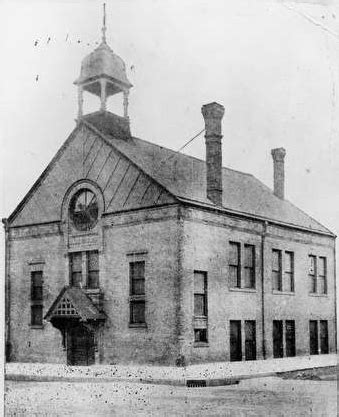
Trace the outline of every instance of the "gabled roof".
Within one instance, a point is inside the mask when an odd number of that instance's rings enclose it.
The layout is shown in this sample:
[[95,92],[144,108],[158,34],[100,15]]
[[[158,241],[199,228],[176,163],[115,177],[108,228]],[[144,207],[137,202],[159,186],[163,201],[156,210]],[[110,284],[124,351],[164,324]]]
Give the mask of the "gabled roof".
[[81,288],[75,287],[69,287],[65,286],[62,290],[50,308],[45,316],[46,321],[55,318],[78,318],[82,321],[105,319],[104,313],[101,313],[91,300],[84,292]]
[[[128,135],[116,135],[113,127],[116,123],[116,116],[108,112],[102,113],[97,112],[84,117],[83,120],[86,125],[109,140],[112,144],[116,148],[177,198],[199,204],[208,207],[217,207],[206,197],[206,165],[205,161],[180,153]],[[330,231],[287,200],[282,200],[275,196],[273,191],[252,175],[223,167],[223,208],[236,214],[242,214],[283,224],[297,227],[334,236]]]

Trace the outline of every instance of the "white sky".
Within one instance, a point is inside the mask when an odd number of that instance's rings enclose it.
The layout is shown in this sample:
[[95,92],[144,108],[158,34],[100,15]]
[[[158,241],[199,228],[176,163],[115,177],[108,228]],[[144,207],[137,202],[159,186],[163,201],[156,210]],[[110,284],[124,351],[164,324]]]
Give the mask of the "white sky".
[[[200,106],[210,101],[217,101],[225,106],[223,150],[224,165],[253,174],[268,185],[272,187],[272,172],[271,147],[286,147],[286,192],[287,198],[338,234],[339,227],[339,7],[334,0],[302,0],[291,2],[254,0],[108,0],[107,5],[108,43],[124,59],[128,68],[135,67],[128,75],[134,85],[130,97],[130,115],[133,134],[148,140],[177,150],[204,126]],[[1,200],[0,217],[8,217],[41,173],[75,126],[74,119],[77,113],[76,89],[72,82],[78,77],[82,58],[93,49],[101,34],[102,2],[95,0],[2,1],[0,5],[0,41],[1,51],[0,80]],[[205,157],[204,139],[200,137],[185,151],[198,157]],[[89,99],[88,109],[98,109],[99,103]],[[0,229],[1,252],[4,256],[4,238]],[[3,322],[3,297],[0,312],[1,329]],[[0,256],[1,271],[4,257]],[[0,392],[4,379],[0,378]]]
[[[130,96],[130,113],[132,132],[136,136],[177,150],[204,126],[200,106],[210,101],[219,101],[226,109],[223,125],[223,161],[225,166],[251,173],[272,187],[272,172],[271,147],[286,147],[286,197],[335,232],[339,233],[339,111],[338,107],[339,61],[339,6],[329,1],[288,2],[259,0],[213,1],[189,0],[166,1],[136,0],[107,0],[107,39],[113,50],[125,60],[129,78],[133,84]],[[78,77],[82,58],[94,48],[101,35],[102,1],[0,1],[1,67],[0,114],[2,197],[1,217],[8,217],[73,129],[77,110],[76,89],[72,82]],[[203,158],[206,152],[202,135],[186,149],[187,153]],[[85,109],[99,109],[99,102],[85,95]]]

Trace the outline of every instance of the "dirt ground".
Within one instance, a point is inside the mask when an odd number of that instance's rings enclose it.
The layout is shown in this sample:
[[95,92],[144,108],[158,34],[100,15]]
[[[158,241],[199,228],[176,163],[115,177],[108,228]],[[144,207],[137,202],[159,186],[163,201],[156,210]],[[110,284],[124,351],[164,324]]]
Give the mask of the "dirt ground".
[[289,379],[288,380],[277,377],[242,380],[238,385],[220,387],[192,388],[133,383],[113,382],[94,383],[46,382],[23,382],[7,381],[5,396],[5,416],[153,416],[157,417],[166,416],[307,416],[337,416],[337,391],[336,381],[324,381]]

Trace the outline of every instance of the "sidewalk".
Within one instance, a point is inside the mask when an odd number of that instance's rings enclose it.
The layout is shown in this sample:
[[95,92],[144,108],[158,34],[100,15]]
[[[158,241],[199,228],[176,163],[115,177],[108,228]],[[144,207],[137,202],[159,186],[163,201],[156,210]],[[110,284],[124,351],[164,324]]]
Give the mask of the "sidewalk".
[[224,385],[236,382],[237,380],[251,378],[276,375],[276,373],[315,368],[333,366],[337,366],[337,354],[330,354],[287,358],[240,362],[222,362],[191,365],[184,368],[165,366],[135,365],[94,365],[89,367],[71,366],[56,364],[28,363],[7,363],[5,367],[5,379],[9,380],[44,381],[103,382],[116,381],[139,382],[159,384],[184,385],[191,380],[206,381],[206,385]]

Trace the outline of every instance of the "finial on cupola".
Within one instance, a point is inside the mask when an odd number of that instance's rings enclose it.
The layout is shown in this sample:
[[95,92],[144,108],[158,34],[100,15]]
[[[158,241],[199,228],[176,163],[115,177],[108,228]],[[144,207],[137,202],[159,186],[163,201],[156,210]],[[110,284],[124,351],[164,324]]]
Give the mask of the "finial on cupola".
[[103,7],[102,41],[96,49],[84,58],[81,64],[81,68],[80,77],[74,83],[78,88],[78,123],[83,115],[83,93],[86,91],[100,98],[100,111],[105,112],[107,107],[107,99],[111,96],[123,92],[123,117],[128,120],[128,100],[129,90],[132,86],[127,77],[126,72],[126,67],[124,61],[117,55],[113,51],[106,42],[106,5],[104,2]]
[[106,24],[106,5],[107,4],[103,3],[103,19],[102,36],[102,42],[105,43],[106,43],[106,29],[107,31]]

